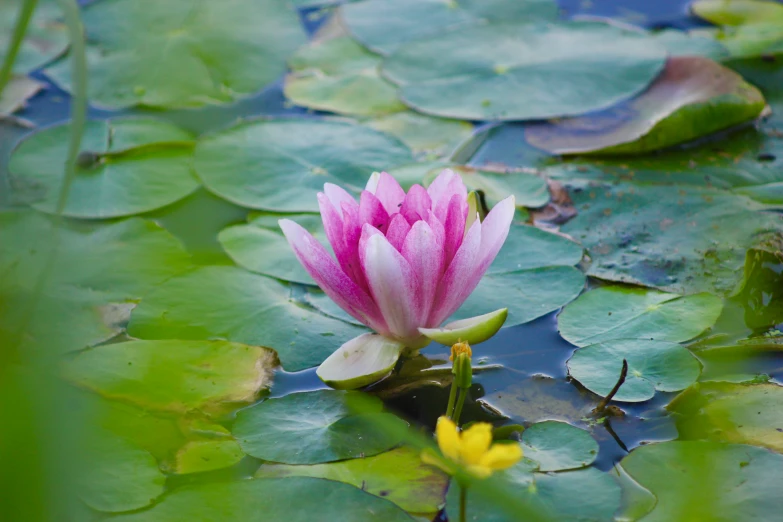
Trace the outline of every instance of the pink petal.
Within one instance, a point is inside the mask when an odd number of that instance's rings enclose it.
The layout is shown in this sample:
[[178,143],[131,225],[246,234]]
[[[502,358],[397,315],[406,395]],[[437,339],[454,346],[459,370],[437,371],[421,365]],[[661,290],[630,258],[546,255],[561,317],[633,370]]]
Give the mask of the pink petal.
[[327,237],[339,261],[342,265],[341,257],[346,255],[346,247],[344,239],[342,211],[339,207],[335,208],[324,193],[318,193],[317,198],[324,228]]
[[447,211],[442,221],[445,233],[445,258],[447,265],[452,260],[463,240],[465,233],[465,226],[466,218],[463,214],[462,207],[462,202],[459,195],[455,194],[451,198],[447,207]]
[[389,215],[399,212],[406,195],[404,191],[395,178],[386,172],[382,172],[379,176],[376,189],[373,193],[381,202]]
[[459,196],[459,201],[464,202],[465,210],[467,212],[467,190],[460,176],[450,169],[444,169],[429,186],[427,190],[431,198],[433,210],[438,218],[443,222],[446,218],[448,207],[453,196]]
[[373,172],[368,180],[364,190],[375,194],[377,189],[378,183],[380,179],[380,172]]
[[437,240],[440,245],[445,245],[445,229],[441,221],[436,218],[434,213],[430,210],[428,213],[426,220],[431,229],[435,234]]
[[364,225],[360,255],[366,278],[372,295],[392,335],[399,340],[413,339],[418,338],[419,317],[420,313],[417,300],[418,280],[413,270],[405,259],[387,240],[383,235],[372,230],[371,225]]
[[515,199],[513,194],[495,205],[484,220],[482,224],[482,233],[480,251],[480,258],[475,266],[475,270],[478,278],[482,277],[493,261],[501,249],[508,235],[510,227],[515,211]]
[[366,283],[359,258],[358,243],[361,236],[361,223],[358,205],[352,205],[347,202],[343,202],[342,206],[343,222],[343,237],[345,244],[345,248],[338,260],[343,269],[363,290],[368,291]]
[[324,194],[338,212],[342,209],[344,203],[349,205],[352,207],[359,207],[354,197],[340,187],[330,183],[326,183],[324,186]]
[[457,310],[478,284],[481,276],[475,277],[475,266],[480,258],[480,251],[482,232],[482,223],[478,220],[471,226],[455,256],[448,266],[440,282],[434,305],[427,323],[426,327],[437,327]]
[[400,212],[408,221],[412,225],[419,220],[425,220],[431,207],[432,202],[428,193],[421,185],[416,184],[411,187],[404,200],[400,208]]
[[401,253],[410,265],[416,276],[418,283],[417,295],[419,299],[419,306],[420,314],[418,323],[421,325],[426,324],[436,293],[441,276],[445,265],[443,245],[439,243],[433,231],[425,221],[416,221],[406,238]]
[[405,218],[400,214],[394,214],[391,219],[386,234],[387,239],[396,250],[401,251],[406,237],[411,229],[411,227]]
[[374,330],[381,333],[388,331],[378,308],[369,296],[350,278],[344,273],[327,251],[313,236],[298,224],[288,219],[282,219],[278,223],[299,261],[322,290],[337,304],[353,317]]
[[360,222],[363,224],[368,223],[379,230],[385,233],[387,229],[389,218],[388,214],[381,203],[375,195],[367,191],[363,191],[360,198],[359,210]]

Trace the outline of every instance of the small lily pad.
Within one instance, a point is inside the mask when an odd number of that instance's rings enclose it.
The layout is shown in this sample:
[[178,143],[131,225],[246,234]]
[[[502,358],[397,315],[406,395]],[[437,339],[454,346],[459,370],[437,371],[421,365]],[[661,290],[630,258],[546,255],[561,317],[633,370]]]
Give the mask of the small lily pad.
[[277,362],[274,354],[270,349],[222,341],[165,341],[132,341],[99,346],[82,352],[67,364],[66,375],[69,380],[109,398],[129,402],[148,409],[182,414],[195,410],[216,412],[252,402],[271,385],[272,372]]
[[203,339],[220,338],[256,346],[268,346],[276,351],[284,368],[290,372],[316,366],[342,344],[367,330],[322,314],[294,300],[291,296],[291,288],[273,279],[248,272],[234,267],[211,266],[201,268],[170,280],[151,291],[133,311],[128,329],[130,335],[145,339]]
[[215,194],[241,206],[279,212],[318,212],[316,193],[322,190],[325,183],[332,183],[357,190],[363,189],[369,174],[413,161],[410,150],[395,138],[366,127],[341,121],[305,119],[282,119],[245,122],[226,130],[201,138],[195,150],[195,168],[207,188]]
[[678,344],[666,341],[614,339],[587,346],[576,351],[567,364],[570,375],[591,391],[603,397],[609,393],[619,379],[623,360],[627,360],[628,370],[626,379],[612,400],[624,402],[641,402],[652,398],[656,391],[671,392],[686,388],[698,379],[700,372],[699,362],[689,351]]
[[[59,20],[62,15],[61,9],[55,0],[40,0],[37,4],[15,61],[13,70],[17,73],[27,74],[41,67],[65,52],[69,43],[67,26]],[[25,0],[4,0],[0,5],[0,57],[6,56],[13,31],[17,21],[18,15]]]
[[721,299],[707,293],[684,296],[649,289],[618,286],[607,286],[588,291],[563,310],[558,317],[558,327],[561,335],[573,345],[582,346],[618,339],[639,339],[676,342],[688,341],[714,325],[722,310]]
[[408,512],[425,515],[435,514],[445,501],[445,494],[449,479],[439,470],[422,462],[420,451],[407,447],[401,447],[374,456],[323,464],[301,465],[263,464],[255,475],[262,478],[273,477],[302,476],[315,477],[344,482],[393,502]]
[[581,468],[588,466],[594,462],[597,456],[599,448],[598,444],[588,432],[564,422],[554,421],[545,421],[534,424],[526,429],[522,435],[522,445],[525,457],[539,463],[539,471],[544,472],[558,471]]
[[232,431],[244,451],[253,456],[264,460],[292,464],[314,464],[375,455],[393,447],[401,441],[395,437],[383,431],[375,424],[382,419],[385,423],[393,422],[405,425],[404,421],[382,411],[382,402],[375,398],[366,401],[360,413],[351,410],[352,399],[364,397],[357,393],[335,390],[318,391],[292,394],[276,399],[269,399],[239,412]]
[[239,462],[245,455],[238,443],[234,440],[196,440],[187,442],[177,453],[174,471],[179,474],[185,474],[202,472],[229,467]]
[[[123,118],[119,119],[88,122],[82,142],[82,150],[73,182],[70,186],[64,212],[67,216],[83,218],[110,218],[137,214],[159,208],[184,198],[198,188],[199,184],[192,167],[195,139],[193,135],[169,123],[145,118]],[[14,150],[9,165],[13,184],[27,190],[37,190],[41,194],[31,203],[36,209],[51,213],[56,211],[64,177],[62,165],[66,162],[70,124],[64,124],[42,130],[28,137]]]
[[535,125],[526,129],[525,137],[533,145],[554,154],[582,154],[621,155],[648,152],[695,139],[757,118],[767,104],[759,90],[743,80],[739,74],[707,58],[687,56],[670,58],[660,76],[638,97],[597,113]]
[[508,309],[504,308],[483,315],[452,322],[439,328],[419,328],[419,332],[428,338],[446,346],[450,346],[458,342],[463,341],[467,342],[472,345],[478,344],[491,338],[503,326],[508,314]]

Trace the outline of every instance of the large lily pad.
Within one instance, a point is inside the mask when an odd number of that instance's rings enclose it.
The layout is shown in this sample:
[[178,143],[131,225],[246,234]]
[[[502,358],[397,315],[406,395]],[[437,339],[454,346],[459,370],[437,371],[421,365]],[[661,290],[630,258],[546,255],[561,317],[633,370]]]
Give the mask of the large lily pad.
[[[90,3],[81,12],[87,35],[88,46],[87,59],[90,72],[89,97],[94,104],[110,108],[121,108],[136,105],[160,107],[190,107],[230,102],[254,93],[275,79],[285,71],[285,59],[306,39],[296,13],[287,2],[257,2],[253,0],[227,0],[219,3],[184,0],[142,0],[131,2],[109,0]],[[70,90],[73,81],[67,59],[47,69],[47,74],[63,87]]]
[[682,390],[697,380],[700,373],[700,364],[688,350],[673,342],[636,339],[632,340],[617,339],[593,344],[577,350],[568,362],[569,374],[589,390],[603,397],[607,396],[619,379],[624,359],[628,364],[628,372],[625,381],[613,397],[614,401],[639,402],[651,399],[657,391],[669,392]]
[[134,309],[128,329],[130,334],[136,337],[150,339],[200,339],[221,338],[252,345],[267,346],[276,350],[285,370],[294,371],[316,366],[342,344],[366,331],[355,326],[322,314],[293,300],[289,287],[275,280],[236,268],[212,266],[202,268],[170,280],[153,291]]
[[341,12],[342,19],[353,35],[367,47],[383,54],[391,53],[402,44],[453,29],[467,27],[487,22],[527,22],[538,19],[551,20],[558,17],[558,8],[556,2],[549,0],[460,0],[459,2],[447,0],[368,0],[342,7]]
[[593,261],[588,270],[589,275],[608,280],[641,284],[684,293],[707,291],[723,294],[733,291],[741,275],[746,250],[763,239],[767,233],[783,230],[783,220],[780,215],[764,212],[764,207],[750,198],[710,188],[678,186],[637,186],[631,183],[619,183],[611,185],[573,184],[579,189],[571,193],[579,213],[562,229],[584,245]]
[[538,470],[542,472],[558,471],[581,468],[588,466],[596,459],[599,449],[598,444],[588,432],[564,422],[554,421],[544,421],[531,426],[524,431],[522,437],[522,445],[525,457],[539,463]]
[[[408,110],[402,111],[368,120],[364,122],[367,126],[397,137],[411,149],[416,157],[426,160],[432,160],[443,157],[448,157],[457,147],[461,143],[470,137],[473,127],[469,122],[432,117]],[[416,182],[421,182],[421,177]]]
[[405,106],[397,99],[396,87],[382,78],[379,73],[381,57],[368,51],[350,37],[345,36],[321,41],[316,41],[301,49],[288,61],[293,72],[286,77],[284,93],[295,104],[310,108],[357,116],[374,116],[404,110]]
[[78,480],[77,491],[80,497],[87,505],[99,511],[112,512],[129,511],[147,506],[164,491],[165,477],[158,468],[158,464],[154,457],[149,453],[118,436],[107,432],[89,438],[89,447],[87,451],[87,462],[82,468],[82,473]]
[[434,515],[445,502],[445,494],[449,479],[439,469],[423,464],[419,451],[408,447],[402,447],[370,457],[361,458],[323,464],[305,465],[264,464],[258,470],[256,477],[273,477],[304,476],[328,479],[347,483],[370,493],[388,499],[410,513]]
[[341,121],[305,119],[282,119],[247,122],[201,139],[195,151],[195,168],[209,190],[226,199],[242,206],[280,212],[318,212],[316,195],[327,182],[358,189],[363,188],[370,174],[412,161],[411,151],[396,139],[369,128]]
[[688,56],[669,59],[664,70],[645,92],[631,101],[622,103],[599,113],[536,125],[526,129],[526,138],[533,145],[554,154],[632,154],[661,149],[749,121],[759,116],[767,103],[759,90],[743,80],[737,73],[707,58]]
[[773,383],[747,385],[727,383],[701,383],[690,388],[677,397],[667,408],[678,413],[678,429],[683,437],[690,439],[697,438],[705,438],[716,441],[749,444],[765,447],[783,453],[783,413],[780,407],[780,401],[783,394],[783,387]]
[[[21,74],[26,74],[44,65],[63,53],[67,48],[69,42],[67,28],[59,19],[61,15],[61,11],[55,0],[40,0],[35,9],[12,70]],[[14,27],[24,0],[4,0],[0,6],[0,57],[6,56]]]
[[638,447],[622,460],[621,465],[633,479],[656,496],[658,500],[652,512],[643,518],[652,522],[679,520],[706,520],[723,521],[776,519],[783,508],[783,498],[779,493],[777,477],[783,467],[783,456],[752,446],[703,442],[673,441]]
[[714,324],[723,309],[721,299],[707,293],[685,296],[641,288],[618,286],[607,286],[588,291],[564,310],[558,317],[558,327],[561,335],[572,344],[583,346],[610,340],[623,339],[644,339],[661,341],[682,342],[696,337]]
[[129,402],[148,409],[178,413],[185,413],[195,410],[217,412],[255,401],[262,390],[271,386],[271,374],[277,362],[274,353],[266,348],[222,341],[132,341],[95,347],[78,354],[66,367],[66,376],[74,383],[95,391],[108,398]]
[[343,522],[364,522],[375,519],[391,522],[412,522],[412,518],[391,502],[374,496],[350,485],[332,481],[307,477],[292,477],[277,479],[259,479],[188,486],[174,491],[150,510],[117,517],[117,522],[169,522],[183,519],[196,521],[219,520],[225,522],[255,522],[262,518],[266,520],[284,520],[288,522],[311,522],[316,515],[324,520],[339,520]]
[[[63,215],[84,218],[109,218],[136,214],[162,207],[183,198],[200,186],[192,168],[194,141],[193,135],[171,124],[154,119],[126,118],[122,119],[89,122],[84,133],[81,155],[73,182],[69,188]],[[63,166],[66,160],[70,128],[68,123],[43,130],[27,138],[13,152],[9,166],[12,176],[12,182],[22,190],[37,193],[32,205],[42,211],[53,213],[57,210],[58,201],[63,184]]]
[[551,24],[503,24],[472,27],[409,43],[401,47],[383,63],[384,74],[400,86],[400,96],[403,102],[419,111],[439,116],[475,120],[524,120],[576,115],[609,107],[642,91],[658,74],[664,65],[666,50],[638,33],[599,23],[574,22]]
[[404,426],[405,422],[391,414],[382,412],[383,405],[379,399],[364,400],[360,411],[353,411],[352,401],[359,401],[360,393],[335,390],[322,390],[311,392],[291,394],[277,399],[270,399],[238,413],[232,432],[245,452],[263,460],[293,464],[315,464],[346,459],[372,456],[392,448],[400,442],[399,438],[386,432],[378,423],[398,423]]

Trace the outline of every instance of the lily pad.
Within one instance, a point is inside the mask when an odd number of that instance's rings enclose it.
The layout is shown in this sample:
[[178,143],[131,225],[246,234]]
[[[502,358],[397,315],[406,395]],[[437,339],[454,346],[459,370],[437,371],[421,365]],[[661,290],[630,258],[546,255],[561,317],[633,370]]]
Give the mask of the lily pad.
[[583,250],[580,245],[563,236],[528,225],[512,224],[507,239],[495,260],[488,270],[487,274],[500,274],[549,266],[572,266],[577,264],[582,260]]
[[714,325],[722,310],[721,299],[706,293],[684,296],[649,289],[619,286],[607,286],[588,291],[573,303],[566,307],[558,317],[559,332],[566,340],[580,347],[609,340],[624,339],[641,339],[676,342],[688,341]]
[[539,471],[544,472],[559,471],[587,467],[595,461],[599,448],[598,444],[588,432],[564,422],[554,421],[545,421],[534,424],[526,429],[522,435],[522,445],[525,457],[535,461],[539,463]]
[[267,346],[276,350],[284,368],[289,371],[296,371],[318,365],[338,347],[366,330],[322,314],[293,300],[288,286],[272,279],[232,267],[211,266],[202,268],[168,281],[149,293],[133,311],[128,329],[130,335],[145,339],[200,339],[221,338],[250,345]]
[[270,399],[238,413],[232,432],[245,452],[262,460],[292,464],[315,464],[353,458],[368,457],[381,453],[397,445],[401,441],[394,436],[384,432],[376,423],[380,422],[406,424],[402,420],[382,411],[383,405],[379,399],[367,400],[360,413],[352,411],[352,401],[364,396],[355,392],[332,390],[322,390],[313,392],[295,393],[276,399]]
[[[13,70],[21,75],[34,71],[65,52],[69,43],[67,27],[59,19],[62,14],[57,2],[53,0],[40,0],[37,4],[14,64]],[[21,7],[26,2],[22,0],[4,0],[0,6],[0,57],[6,56],[11,38]]]
[[87,457],[88,462],[82,468],[76,489],[81,499],[93,509],[106,512],[120,512],[142,508],[150,504],[164,492],[166,478],[158,468],[157,461],[150,453],[113,434],[105,433],[98,436],[91,436]]
[[571,116],[610,107],[639,93],[655,78],[664,66],[666,49],[642,35],[605,24],[584,22],[564,22],[547,24],[494,24],[460,29],[403,45],[383,63],[384,75],[400,86],[400,100],[418,111],[438,116],[474,120],[523,120]]
[[[405,110],[363,121],[368,126],[377,130],[397,137],[410,148],[415,156],[424,160],[433,160],[438,158],[447,157],[456,149],[458,145],[470,137],[473,131],[473,125],[468,122],[450,119],[437,118],[417,113],[413,111]],[[416,182],[421,183],[422,176]]]
[[728,58],[729,54],[728,50],[715,39],[711,34],[706,34],[700,30],[684,31],[668,28],[653,33],[651,36],[667,48],[670,57],[684,57],[701,56],[718,61]]
[[718,40],[736,57],[748,57],[774,54],[783,52],[783,7],[779,2],[762,0],[733,0],[729,1],[715,0],[697,0],[691,4],[691,10],[696,15],[722,27],[717,36]]
[[673,400],[667,408],[677,414],[679,432],[685,439],[702,438],[717,441],[762,446],[778,452],[783,452],[783,414],[780,407],[780,401],[783,396],[783,387],[776,384],[749,384],[715,383],[701,383],[688,389]]
[[43,88],[43,84],[31,78],[23,76],[13,76],[0,94],[0,119],[4,118],[25,107],[26,101],[35,95]]
[[308,108],[357,116],[373,116],[405,110],[405,106],[397,99],[395,86],[382,78],[379,73],[381,57],[368,51],[350,37],[345,36],[320,41],[315,41],[299,50],[288,62],[293,72],[286,77],[284,91],[285,95],[294,103]]
[[221,341],[165,341],[132,341],[95,347],[80,353],[66,365],[66,375],[69,380],[109,398],[129,402],[148,409],[183,414],[194,410],[217,412],[255,401],[263,389],[269,389],[276,361],[274,353],[266,348]]
[[653,151],[698,138],[757,118],[766,106],[766,101],[759,90],[743,80],[739,74],[707,58],[688,56],[670,58],[660,76],[638,97],[598,113],[540,124],[528,128],[525,135],[530,144],[554,154],[581,154],[622,155]]
[[401,447],[374,456],[324,464],[302,465],[263,464],[254,476],[263,478],[274,477],[305,476],[345,482],[370,493],[387,499],[408,512],[426,515],[436,514],[445,501],[445,494],[449,478],[436,468],[423,464],[419,451],[408,447]]
[[245,122],[229,129],[203,138],[198,143],[195,153],[195,168],[207,188],[215,194],[241,206],[279,212],[318,212],[316,193],[328,182],[358,190],[364,187],[369,174],[413,161],[410,150],[395,138],[366,127],[341,121],[305,119],[281,119]]
[[686,388],[698,379],[700,372],[699,362],[689,351],[678,344],[666,341],[614,339],[587,346],[576,351],[568,362],[569,374],[592,392],[604,397],[612,390],[619,378],[624,360],[628,362],[628,373],[625,381],[612,400],[624,402],[639,402],[651,399],[656,391],[671,392]]
[[[193,135],[171,124],[157,120],[136,117],[101,121],[89,121],[82,142],[82,150],[73,182],[69,189],[64,215],[82,218],[109,218],[136,214],[156,209],[180,200],[198,188],[199,184],[192,167],[194,142]],[[41,194],[31,203],[36,209],[51,213],[56,211],[64,177],[62,165],[66,162],[70,124],[64,124],[43,130],[28,137],[14,150],[9,165],[13,184],[25,190],[38,190]]]
[[671,441],[638,447],[622,460],[621,465],[639,484],[653,493],[658,500],[652,512],[643,518],[652,522],[679,520],[712,520],[719,521],[776,519],[783,508],[783,503],[776,478],[783,467],[783,456],[764,449],[751,446],[708,442]]
[[[239,265],[249,270],[283,280],[310,285],[315,285],[314,281],[298,261],[276,222],[284,216],[273,214],[256,214],[256,219],[249,218],[250,224],[230,226],[219,233],[218,239],[226,253]],[[325,245],[329,245],[319,214],[290,214],[285,216],[303,226]]]
[[229,467],[239,462],[245,455],[238,443],[234,440],[197,440],[186,443],[177,453],[174,471],[179,474],[185,474],[209,471]]
[[447,30],[467,27],[487,22],[519,22],[526,23],[536,19],[552,20],[558,17],[558,6],[553,0],[526,0],[521,2],[514,0],[462,0],[458,2],[447,0],[369,0],[341,7],[341,18],[353,35],[367,47],[383,54],[391,53],[401,45],[407,42],[431,36]]
[[[306,40],[295,9],[286,2],[257,2],[253,0],[229,0],[218,3],[194,3],[190,0],[142,0],[131,2],[109,0],[89,4],[80,11],[87,35],[87,58],[92,80],[89,84],[89,98],[96,105],[116,109],[137,105],[181,108],[231,102],[255,93],[285,72],[285,59]],[[68,60],[62,60],[48,69],[47,74],[66,90],[70,90],[73,81]]]

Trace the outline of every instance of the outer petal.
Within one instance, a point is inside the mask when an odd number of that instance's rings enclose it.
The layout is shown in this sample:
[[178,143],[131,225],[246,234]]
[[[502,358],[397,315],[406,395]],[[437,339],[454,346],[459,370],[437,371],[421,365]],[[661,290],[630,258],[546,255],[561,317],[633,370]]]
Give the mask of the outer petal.
[[403,341],[419,338],[418,328],[419,314],[417,295],[418,281],[412,268],[402,255],[388,241],[382,234],[373,232],[371,225],[365,225],[360,250],[360,257],[369,289],[392,335],[396,338]]
[[448,205],[452,197],[456,195],[461,202],[466,202],[467,198],[467,190],[460,176],[450,169],[444,169],[429,186],[427,190],[432,200],[432,207],[438,218],[443,222],[445,218]]
[[371,193],[367,191],[363,191],[360,198],[359,211],[360,221],[362,225],[368,223],[379,230],[385,233],[387,229],[389,218],[388,214],[379,200]]
[[443,246],[438,241],[434,233],[425,221],[417,221],[413,226],[405,239],[401,253],[408,262],[416,275],[418,283],[417,296],[419,300],[419,307],[420,314],[417,322],[421,325],[426,324],[437,290],[437,286],[442,275],[445,264]]
[[495,205],[482,223],[482,234],[480,252],[481,257],[476,264],[472,278],[480,279],[489,267],[501,249],[508,235],[510,227],[515,211],[515,197],[512,195]]
[[479,463],[484,455],[489,449],[492,442],[492,425],[484,422],[473,423],[468,429],[463,431],[461,435],[462,444],[460,454],[464,463],[470,465],[475,465]]
[[405,239],[412,228],[405,218],[400,214],[394,214],[391,219],[386,234],[387,239],[397,250],[401,252]]
[[426,220],[431,229],[435,234],[437,239],[440,244],[445,245],[445,230],[443,225],[440,220],[437,219],[432,211],[429,211]]
[[369,292],[360,262],[358,246],[361,235],[361,224],[358,205],[352,205],[347,202],[343,202],[342,206],[343,220],[343,239],[345,243],[344,252],[338,259],[343,269],[365,292]]
[[460,462],[460,438],[456,425],[452,420],[445,416],[438,417],[436,428],[436,435],[438,444],[441,451],[446,457],[456,462]]
[[339,263],[345,269],[343,257],[346,255],[346,247],[344,239],[344,231],[342,215],[342,209],[335,207],[324,193],[318,193],[317,197],[320,211],[326,235],[337,257]]
[[387,329],[377,306],[367,294],[350,278],[344,273],[327,251],[313,236],[298,224],[288,219],[283,219],[278,222],[299,261],[324,292],[342,308],[352,316],[364,324],[380,333],[385,333]]
[[347,191],[336,185],[327,182],[324,186],[324,193],[335,209],[339,210],[342,209],[343,204],[346,203],[354,207],[359,207],[354,197],[350,195]]
[[500,470],[509,468],[518,462],[523,457],[523,452],[519,444],[514,443],[508,444],[498,444],[496,443],[482,456],[479,462],[480,466],[494,470]]
[[482,225],[480,221],[476,220],[469,230],[456,254],[443,275],[436,295],[435,304],[430,314],[426,327],[437,327],[447,318],[454,313],[478,284],[478,278],[474,281],[469,277],[475,272],[474,268],[479,258],[482,232]]
[[426,220],[428,213],[431,208],[432,202],[430,197],[426,190],[420,185],[416,184],[411,187],[404,200],[400,208],[400,212],[408,221],[411,225],[418,220]]
[[[389,215],[399,211],[401,205],[405,198],[405,192],[394,177],[385,172],[381,172],[378,177],[373,190],[366,189],[377,197],[383,205]],[[368,181],[368,187],[371,185]]]
[[441,220],[444,226],[445,236],[445,254],[446,264],[452,260],[463,240],[465,233],[465,227],[466,221],[462,207],[464,202],[456,194],[451,197],[448,203],[444,219]]

